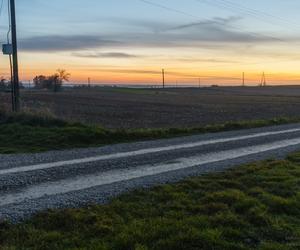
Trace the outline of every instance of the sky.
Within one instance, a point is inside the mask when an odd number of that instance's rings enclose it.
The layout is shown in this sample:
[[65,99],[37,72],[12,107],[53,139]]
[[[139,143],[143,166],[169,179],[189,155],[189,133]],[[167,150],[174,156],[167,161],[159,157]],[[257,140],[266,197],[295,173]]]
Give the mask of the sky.
[[[21,81],[28,81],[41,74],[48,75],[53,73],[60,67],[71,73],[71,83],[86,83],[89,77],[93,83],[112,84],[161,84],[161,69],[165,68],[167,84],[198,84],[200,79],[200,84],[240,85],[242,72],[245,72],[247,84],[256,85],[260,83],[262,72],[265,72],[269,84],[300,84],[300,17],[298,13],[300,8],[300,1],[292,0],[148,0],[16,0],[20,74]],[[8,24],[7,0],[3,0],[3,6],[0,18],[0,42],[6,43]],[[0,76],[9,77],[8,56],[0,55]]]

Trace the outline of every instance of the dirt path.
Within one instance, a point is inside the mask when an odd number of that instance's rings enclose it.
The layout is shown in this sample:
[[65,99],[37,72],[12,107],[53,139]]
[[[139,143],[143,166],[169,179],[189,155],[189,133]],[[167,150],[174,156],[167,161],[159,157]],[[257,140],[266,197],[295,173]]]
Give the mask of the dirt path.
[[23,155],[0,155],[0,218],[7,218],[15,221],[29,216],[39,211],[50,208],[75,207],[93,203],[105,203],[111,198],[129,190],[148,187],[163,183],[177,181],[189,176],[198,175],[209,172],[220,171],[235,165],[272,157],[278,158],[283,157],[288,153],[300,149],[300,124],[281,126],[222,133],[202,135],[171,139],[115,145],[99,148],[73,150]]

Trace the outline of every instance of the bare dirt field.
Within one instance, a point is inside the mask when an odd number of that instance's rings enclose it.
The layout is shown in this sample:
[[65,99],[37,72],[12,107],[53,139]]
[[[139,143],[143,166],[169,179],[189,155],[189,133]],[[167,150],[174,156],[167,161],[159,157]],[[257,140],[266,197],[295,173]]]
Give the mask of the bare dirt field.
[[[50,112],[60,118],[69,120],[101,125],[107,128],[151,128],[182,127],[197,127],[203,125],[245,120],[268,119],[282,117],[300,117],[300,87],[286,86],[288,87],[226,87],[204,88],[198,89],[194,88],[176,89],[137,89],[115,88],[86,88],[66,89],[59,93],[55,93],[46,91],[28,90],[23,90],[21,94],[22,98],[22,105],[25,110],[40,110],[43,112]],[[8,93],[0,93],[0,104],[9,107],[10,97]]]

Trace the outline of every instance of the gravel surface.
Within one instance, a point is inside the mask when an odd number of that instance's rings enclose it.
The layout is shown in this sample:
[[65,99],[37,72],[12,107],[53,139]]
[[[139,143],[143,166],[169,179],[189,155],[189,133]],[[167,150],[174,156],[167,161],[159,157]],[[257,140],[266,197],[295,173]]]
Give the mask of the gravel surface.
[[122,193],[139,188],[147,188],[160,184],[179,181],[186,177],[223,170],[241,164],[268,158],[281,158],[292,152],[300,149],[300,124],[293,124],[273,127],[192,136],[179,138],[108,146],[99,148],[81,149],[33,154],[11,155],[0,155],[0,219],[8,219],[14,222],[24,219],[40,211],[51,208],[77,207],[93,203],[104,203]]

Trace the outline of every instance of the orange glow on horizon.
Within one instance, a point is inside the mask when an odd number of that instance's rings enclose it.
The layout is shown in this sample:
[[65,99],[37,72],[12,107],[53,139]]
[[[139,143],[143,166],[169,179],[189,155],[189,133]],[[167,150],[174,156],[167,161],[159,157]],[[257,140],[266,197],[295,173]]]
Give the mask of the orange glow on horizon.
[[[69,67],[62,67],[71,73],[70,83],[86,84],[89,77],[94,84],[141,84],[160,85],[162,81],[161,71],[153,68],[147,69],[140,69],[140,71],[132,68],[120,69],[120,71],[113,69],[102,69],[96,70],[80,69]],[[166,73],[165,72],[166,83],[171,85],[180,84],[198,85],[200,80],[200,84],[205,85],[215,84],[222,85],[241,85],[242,81],[242,71],[238,72],[234,71],[206,71],[200,72],[187,70],[185,71],[178,71],[165,69]],[[295,73],[275,72],[266,71],[265,73],[268,83],[276,85],[295,85],[300,84],[300,74]],[[58,67],[52,67],[54,68],[36,70],[32,69],[22,69],[20,73],[24,81],[30,81],[37,75],[50,75],[54,73]],[[263,71],[252,71],[250,72],[246,72],[245,76],[246,84],[253,85],[259,85]],[[144,71],[150,71],[148,73]]]
[[[65,69],[71,74],[70,83],[86,84],[90,77],[93,84],[141,84],[160,85],[162,81],[161,69],[164,68],[166,73],[166,83],[172,85],[178,84],[199,85],[199,77],[202,85],[209,85],[213,84],[224,85],[242,85],[242,72],[245,72],[246,85],[258,85],[261,80],[262,72],[265,72],[268,84],[281,85],[293,85],[300,84],[300,74],[298,70],[298,63],[297,59],[288,59],[290,55],[284,60],[265,58],[261,58],[255,55],[253,57],[249,56],[241,59],[237,55],[224,53],[216,56],[213,52],[207,52],[191,50],[186,50],[182,55],[171,51],[160,51],[156,52],[164,55],[159,58],[159,55],[150,55],[151,51],[144,49],[136,53],[145,55],[141,58],[117,59],[119,58],[80,58],[70,56],[70,53],[20,53],[20,79],[25,82],[31,81],[36,75],[51,75],[59,68]],[[3,60],[3,66],[0,70],[2,75],[8,78],[9,69]]]

